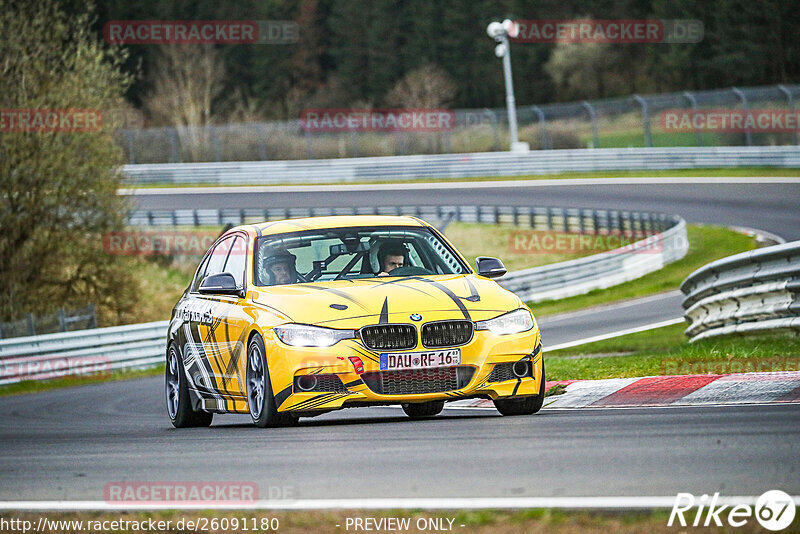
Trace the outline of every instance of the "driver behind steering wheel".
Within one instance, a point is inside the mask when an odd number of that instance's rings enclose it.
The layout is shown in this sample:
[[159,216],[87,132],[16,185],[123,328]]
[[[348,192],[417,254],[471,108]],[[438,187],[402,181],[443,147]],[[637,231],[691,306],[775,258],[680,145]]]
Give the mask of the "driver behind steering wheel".
[[285,250],[279,250],[265,258],[262,264],[263,273],[266,275],[266,285],[280,285],[298,283],[298,278],[296,268],[296,256]]
[[405,260],[409,251],[403,243],[390,241],[382,244],[378,251],[378,257],[380,268],[379,277],[384,276],[388,276],[394,270],[405,266]]

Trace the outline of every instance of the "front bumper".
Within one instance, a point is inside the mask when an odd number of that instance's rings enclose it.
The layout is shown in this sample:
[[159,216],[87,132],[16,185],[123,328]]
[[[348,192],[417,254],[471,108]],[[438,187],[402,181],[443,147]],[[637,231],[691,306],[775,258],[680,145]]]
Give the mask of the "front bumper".
[[[341,341],[332,347],[289,347],[271,337],[264,340],[270,345],[267,350],[271,378],[278,411],[313,414],[345,407],[461,399],[477,397],[495,399],[503,397],[535,395],[539,393],[542,370],[543,354],[539,329],[535,327],[527,332],[498,336],[486,331],[476,331],[471,341],[461,347],[461,368],[470,368],[471,373],[460,373],[452,389],[448,386],[442,391],[419,393],[420,387],[403,390],[402,386],[391,388],[392,394],[384,394],[372,379],[380,370],[380,353],[368,349],[357,339]],[[530,360],[530,377],[490,381],[490,376],[496,365],[516,362],[525,358]],[[341,380],[341,386],[330,386],[331,380],[325,380],[328,390],[301,391],[294,382],[296,378],[304,375],[335,376]],[[357,373],[348,357],[358,356],[364,364],[364,375]],[[440,380],[447,372],[416,373],[416,380],[426,380],[428,376]],[[422,346],[405,352],[425,351]],[[429,368],[436,371],[448,368]],[[424,384],[433,388],[438,385]]]

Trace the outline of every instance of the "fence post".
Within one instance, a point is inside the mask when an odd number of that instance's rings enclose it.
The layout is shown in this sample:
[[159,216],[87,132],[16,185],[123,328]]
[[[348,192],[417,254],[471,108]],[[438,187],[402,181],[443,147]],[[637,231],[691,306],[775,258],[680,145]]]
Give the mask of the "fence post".
[[61,332],[66,332],[66,321],[65,312],[63,308],[59,308],[57,314],[59,323],[59,327]]
[[181,162],[180,153],[178,146],[178,141],[176,132],[174,128],[168,128],[167,131],[171,149],[171,163],[177,163]]
[[631,96],[636,102],[640,104],[642,112],[642,122],[644,135],[644,139],[645,147],[652,147],[652,140],[651,136],[649,115],[647,102],[640,96],[635,94]]
[[405,155],[405,139],[399,131],[394,131],[395,149],[395,155]]
[[[696,98],[688,91],[683,91],[683,95],[689,102],[692,108],[693,112],[696,112],[698,108]],[[702,146],[703,144],[702,140],[702,136],[697,129],[693,128],[695,133],[696,141],[696,146]]]
[[543,111],[539,106],[534,105],[530,107],[537,115],[540,127],[541,145],[541,150],[552,148],[549,141],[546,128],[546,120],[545,115]]
[[[748,102],[743,92],[737,88],[733,86],[732,90],[737,97],[741,100],[743,108],[746,113],[748,110]],[[752,146],[752,135],[748,128],[745,132],[745,138],[747,146]]]
[[592,148],[599,148],[600,144],[599,143],[596,112],[592,104],[585,100],[582,102],[582,106],[587,110],[591,121],[593,144]]
[[[787,99],[787,106],[790,111],[794,109],[793,97],[791,93],[788,88],[784,85],[781,84],[777,86],[779,90],[785,94]],[[798,134],[796,129],[792,133],[793,144],[796,145],[798,144]]]
[[489,116],[493,131],[493,151],[500,151],[500,139],[498,121],[496,116],[494,112],[488,108],[485,107],[484,114]]
[[256,138],[262,137],[261,142],[257,143],[259,151],[260,160],[264,161],[268,159],[267,148],[267,137],[266,130],[263,125],[259,124],[255,124],[256,134]]
[[304,134],[306,149],[306,155],[307,159],[313,159],[313,155],[312,134],[308,130],[304,130]]
[[134,135],[131,130],[125,130],[125,136],[127,140],[129,156],[129,160],[131,164],[135,164],[136,162],[135,152]]
[[358,137],[357,133],[352,129],[349,134],[351,147],[351,157],[359,157],[359,146]]
[[214,152],[215,161],[220,162],[221,160],[221,151],[220,142],[219,138],[217,134],[217,128],[214,126],[208,126],[210,133],[211,140]]
[[32,313],[27,314],[27,321],[29,333],[30,336],[36,335],[35,325],[35,321],[34,317]]

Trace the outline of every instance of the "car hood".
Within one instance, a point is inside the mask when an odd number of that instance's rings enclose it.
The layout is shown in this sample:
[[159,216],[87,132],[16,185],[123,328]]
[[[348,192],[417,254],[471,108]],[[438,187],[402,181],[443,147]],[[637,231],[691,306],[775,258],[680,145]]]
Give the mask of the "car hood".
[[410,314],[423,314],[426,321],[447,318],[466,318],[472,320],[483,320],[520,307],[522,303],[516,295],[500,287],[495,281],[471,275],[444,275],[332,281],[278,286],[256,289],[253,301],[278,312],[292,322],[322,325],[341,328],[356,328],[365,324],[384,322],[409,322]]

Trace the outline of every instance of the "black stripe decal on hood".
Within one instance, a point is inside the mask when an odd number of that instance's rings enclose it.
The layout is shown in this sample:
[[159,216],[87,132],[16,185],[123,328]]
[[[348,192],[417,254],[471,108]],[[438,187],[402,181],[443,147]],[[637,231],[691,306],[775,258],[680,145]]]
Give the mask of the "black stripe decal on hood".
[[465,319],[472,320],[468,310],[462,301],[462,297],[457,296],[447,287],[435,281],[419,277],[409,277],[409,278],[427,283],[432,285],[447,295],[457,306],[461,311]]
[[379,320],[379,324],[386,324],[389,322],[388,301],[388,297],[385,298],[380,314]]

